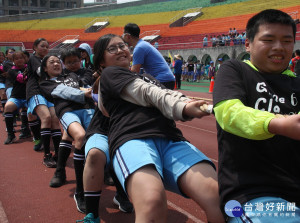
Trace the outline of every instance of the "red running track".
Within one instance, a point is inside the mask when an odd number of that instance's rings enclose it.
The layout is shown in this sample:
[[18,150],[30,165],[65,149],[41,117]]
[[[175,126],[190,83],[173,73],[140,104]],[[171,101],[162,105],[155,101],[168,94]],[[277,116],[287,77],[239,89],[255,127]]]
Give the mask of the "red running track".
[[[42,163],[43,153],[33,151],[33,144],[30,139],[24,140],[18,140],[15,144],[3,145],[6,135],[4,121],[0,120],[0,223],[69,223],[75,223],[76,220],[83,219],[85,215],[78,212],[75,206],[73,196],[75,189],[75,179],[72,156],[69,158],[66,169],[67,173],[67,184],[59,188],[49,188],[49,182],[53,175],[54,169],[46,168]],[[215,120],[213,116],[211,116],[187,122],[178,122],[177,125],[182,131],[185,137],[193,144],[202,151],[217,164],[217,148]],[[168,222],[177,223],[202,223],[207,221],[204,213],[192,200],[184,198],[171,192],[167,192],[168,204]],[[112,201],[115,192],[115,188],[110,186],[104,186],[100,203],[100,211],[101,223],[130,222],[134,222],[134,213],[130,214],[123,213],[119,211]],[[198,97],[211,99],[212,95],[207,93],[183,92],[189,96]],[[16,137],[20,134],[16,132]],[[19,125],[16,129],[20,129]],[[5,119],[0,116],[0,119]]]

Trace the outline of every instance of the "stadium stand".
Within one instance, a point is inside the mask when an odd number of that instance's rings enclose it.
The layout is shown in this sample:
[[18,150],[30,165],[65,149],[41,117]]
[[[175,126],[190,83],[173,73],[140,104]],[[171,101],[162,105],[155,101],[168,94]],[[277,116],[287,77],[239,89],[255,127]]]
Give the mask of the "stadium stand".
[[[51,44],[68,35],[78,35],[79,42],[87,42],[92,46],[97,39],[101,36],[108,33],[122,34],[124,25],[129,22],[137,23],[141,29],[141,33],[143,33],[155,30],[159,30],[159,38],[154,39],[159,43],[160,48],[171,49],[176,45],[180,48],[184,42],[185,46],[189,45],[193,48],[199,48],[204,35],[214,35],[227,34],[230,27],[235,27],[240,32],[244,31],[247,20],[255,13],[264,9],[271,8],[280,9],[293,15],[297,20],[300,9],[300,4],[293,0],[284,0],[280,1],[276,0],[265,1],[257,0],[229,0],[222,2],[211,4],[209,0],[197,1],[199,0],[170,0],[165,1],[104,11],[78,14],[72,16],[49,19],[42,19],[25,21],[9,22],[4,22],[0,23],[0,31],[5,34],[0,36],[0,42],[17,42],[22,41],[26,49],[31,49],[33,41],[38,37],[45,37]],[[202,15],[186,25],[182,27],[174,27],[170,28],[170,20],[177,14],[183,13],[187,10],[196,7],[201,8]],[[95,23],[100,22],[95,19],[100,18],[106,18],[108,23],[103,25],[101,29],[96,32],[89,32],[98,29],[89,30]]]

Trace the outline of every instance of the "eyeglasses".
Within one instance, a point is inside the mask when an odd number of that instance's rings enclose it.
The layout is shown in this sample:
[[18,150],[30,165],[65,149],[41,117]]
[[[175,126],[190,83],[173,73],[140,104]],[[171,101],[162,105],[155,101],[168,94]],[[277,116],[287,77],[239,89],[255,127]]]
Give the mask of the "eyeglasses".
[[128,33],[123,33],[121,37],[124,39],[125,35],[132,35]]
[[69,66],[74,65],[80,62],[80,60],[76,60],[78,61],[67,62],[65,65]]
[[113,54],[117,54],[118,53],[118,49],[122,50],[123,51],[124,51],[128,49],[128,45],[124,43],[120,43],[122,44],[114,45],[113,45],[109,47],[106,49],[109,53]]

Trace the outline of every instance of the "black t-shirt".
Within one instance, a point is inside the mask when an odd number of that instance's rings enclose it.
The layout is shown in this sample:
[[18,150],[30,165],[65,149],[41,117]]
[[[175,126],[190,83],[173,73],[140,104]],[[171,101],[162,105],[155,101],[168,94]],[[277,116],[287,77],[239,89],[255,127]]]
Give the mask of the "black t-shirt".
[[[263,196],[270,196],[281,197],[300,206],[300,141],[277,135],[267,140],[252,140],[243,138],[224,131],[217,122],[219,155],[219,170],[218,177],[220,188],[221,210],[224,210],[224,206],[228,200],[236,200],[243,204],[252,199]],[[218,72],[218,78],[215,83],[213,99],[215,105],[223,100],[238,99],[246,106],[254,108],[259,110],[282,114],[297,114],[300,110],[300,79],[287,76],[283,74],[263,74],[255,70],[245,63],[237,60],[231,60],[223,63]]]
[[194,64],[188,64],[187,67],[188,68],[188,72],[193,72],[194,70]]
[[13,87],[10,98],[22,99],[26,99],[26,81],[22,83],[21,83],[18,81],[16,79],[18,75],[18,74],[22,74],[22,75],[26,76],[27,72],[24,71],[27,70],[27,67],[22,69],[18,69],[17,67],[13,66],[8,72],[8,78],[11,79],[13,84]]
[[112,157],[116,149],[126,142],[133,139],[147,138],[156,137],[167,138],[171,140],[178,141],[186,140],[183,136],[181,132],[176,126],[175,121],[165,118],[159,110],[153,107],[145,107],[130,103],[120,98],[123,88],[132,81],[137,78],[143,79],[146,82],[160,86],[160,83],[156,81],[153,77],[140,75],[133,73],[127,69],[119,67],[108,67],[103,70],[100,83],[102,97],[104,106],[110,115],[109,131],[108,138],[110,149],[110,156]]
[[53,91],[58,85],[63,84],[67,86],[79,89],[81,87],[79,84],[79,80],[76,74],[74,73],[71,73],[67,74],[58,76],[56,80],[44,80],[40,82],[40,87],[42,94],[46,99],[54,104],[55,108],[56,115],[61,119],[63,115],[67,112],[68,112],[81,109],[88,109],[90,108],[94,109],[94,103],[92,99],[87,99],[86,97],[86,103],[84,104],[78,103],[73,101],[67,100],[60,98],[56,98],[58,97],[53,98],[51,94]]
[[28,65],[28,72],[29,72],[27,85],[26,86],[26,99],[29,100],[32,96],[36,95],[41,94],[39,86],[40,68],[42,59],[34,55],[32,55],[29,60]]
[[91,87],[93,85],[94,81],[92,70],[84,68],[81,68],[75,72],[69,71],[68,69],[64,69],[64,73],[66,74],[73,73],[77,74],[78,78],[79,78],[80,86],[84,87],[89,86]]
[[108,136],[109,121],[109,118],[108,118],[102,114],[102,112],[96,106],[94,115],[86,131],[86,139],[87,141],[89,137],[96,133]]

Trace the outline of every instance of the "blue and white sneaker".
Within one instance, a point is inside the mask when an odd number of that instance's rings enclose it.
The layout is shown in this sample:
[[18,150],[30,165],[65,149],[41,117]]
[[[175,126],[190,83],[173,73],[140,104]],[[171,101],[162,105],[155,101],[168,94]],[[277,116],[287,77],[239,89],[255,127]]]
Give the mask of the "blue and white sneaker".
[[100,219],[99,216],[96,218],[95,219],[93,213],[91,213],[87,214],[84,218],[85,219],[80,220],[76,220],[76,223],[82,222],[83,223],[100,223]]

